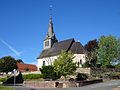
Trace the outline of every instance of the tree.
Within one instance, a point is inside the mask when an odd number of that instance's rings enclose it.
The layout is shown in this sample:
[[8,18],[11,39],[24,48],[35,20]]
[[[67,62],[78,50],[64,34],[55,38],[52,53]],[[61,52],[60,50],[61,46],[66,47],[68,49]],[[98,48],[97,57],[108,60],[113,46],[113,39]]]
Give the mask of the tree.
[[118,59],[120,56],[120,42],[116,37],[109,35],[111,36],[102,36],[100,37],[98,47],[99,47],[97,51],[98,55],[97,53],[98,63],[99,63],[103,66],[101,67],[106,67],[104,68],[110,67],[113,63],[114,61],[118,60]]
[[72,53],[70,52],[62,51],[61,53],[55,61],[54,60],[53,66],[56,73],[58,75],[66,77],[66,75],[68,75],[73,74],[73,73],[76,69],[76,63],[73,62],[74,57]]
[[13,57],[9,56],[4,56],[6,57],[2,57],[0,60],[0,72],[6,72],[7,73],[13,71],[13,69],[17,69],[16,61]]
[[98,42],[95,38],[94,40],[91,40],[84,46],[85,48],[88,52],[87,56],[87,60],[85,64],[90,67],[95,67],[96,66],[97,56],[96,50],[98,47]]

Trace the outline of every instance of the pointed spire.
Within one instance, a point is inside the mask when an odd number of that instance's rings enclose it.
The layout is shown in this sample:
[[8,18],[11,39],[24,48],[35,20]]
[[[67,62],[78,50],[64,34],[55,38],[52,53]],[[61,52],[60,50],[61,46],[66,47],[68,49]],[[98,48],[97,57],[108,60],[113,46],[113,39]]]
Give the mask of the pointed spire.
[[53,28],[52,17],[51,15],[50,20],[48,30],[48,35],[51,39],[53,37],[54,33]]
[[54,39],[55,35],[53,28],[52,17],[51,15],[50,18],[48,30],[47,34],[46,39],[49,38]]

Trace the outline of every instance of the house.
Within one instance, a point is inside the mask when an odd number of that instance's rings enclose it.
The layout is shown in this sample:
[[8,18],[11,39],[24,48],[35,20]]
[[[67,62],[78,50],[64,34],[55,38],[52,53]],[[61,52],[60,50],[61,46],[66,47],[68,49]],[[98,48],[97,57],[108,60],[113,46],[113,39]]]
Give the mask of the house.
[[29,72],[33,71],[37,71],[37,66],[32,64],[27,64],[21,63],[17,63],[17,70],[21,72],[24,72],[29,71]]
[[53,28],[52,17],[50,17],[50,20],[47,34],[45,39],[44,40],[44,44],[43,48],[44,47],[42,51],[38,57],[37,60],[38,58],[38,68],[40,68],[44,65],[52,65],[55,59],[57,59],[58,55],[60,54],[62,50],[67,51],[67,52],[70,51],[74,54],[75,58],[74,57],[73,62],[75,62],[78,67],[82,67],[80,66],[85,63],[86,59],[87,50],[86,50],[80,42],[76,42],[74,39],[74,38],[69,39],[61,41],[58,42],[58,41],[55,35]]

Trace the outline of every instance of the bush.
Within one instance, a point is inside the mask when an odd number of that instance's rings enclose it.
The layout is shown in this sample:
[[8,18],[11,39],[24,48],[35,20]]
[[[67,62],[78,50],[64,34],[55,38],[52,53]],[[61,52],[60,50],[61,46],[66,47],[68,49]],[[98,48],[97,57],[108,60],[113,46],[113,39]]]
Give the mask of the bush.
[[[16,76],[15,77],[15,83],[18,84],[22,84],[23,82],[24,81],[21,73],[20,73]],[[9,77],[5,82],[4,80],[3,84],[14,84],[14,76],[13,76],[11,77]]]
[[35,80],[43,78],[43,75],[41,74],[25,74],[27,75],[23,75],[23,79],[26,80]]
[[7,78],[0,78],[0,82],[4,82],[9,78],[5,77]]
[[88,79],[88,75],[83,73],[78,73],[76,77],[76,81],[80,81],[87,80]]
[[42,66],[41,73],[43,74],[43,78],[46,79],[50,79],[54,80],[60,77],[59,76],[58,77],[54,71],[54,70],[53,66]]
[[118,65],[115,65],[115,69],[116,68],[120,69],[120,64],[116,64]]

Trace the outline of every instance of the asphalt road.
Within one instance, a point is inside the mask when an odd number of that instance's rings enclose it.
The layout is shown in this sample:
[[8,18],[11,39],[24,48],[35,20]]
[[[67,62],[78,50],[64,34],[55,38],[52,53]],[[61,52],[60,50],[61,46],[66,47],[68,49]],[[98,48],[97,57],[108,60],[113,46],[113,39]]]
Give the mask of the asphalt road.
[[112,90],[112,89],[120,86],[120,80],[111,80],[113,81],[108,81],[101,83],[94,84],[80,87],[75,88],[77,87],[73,88],[63,88],[49,89],[42,89],[30,87],[18,86],[17,86],[15,90]]

